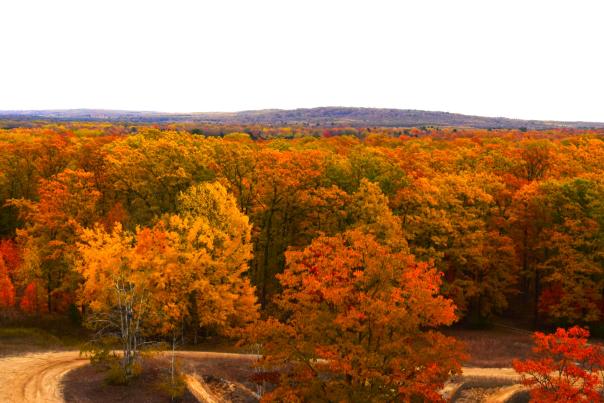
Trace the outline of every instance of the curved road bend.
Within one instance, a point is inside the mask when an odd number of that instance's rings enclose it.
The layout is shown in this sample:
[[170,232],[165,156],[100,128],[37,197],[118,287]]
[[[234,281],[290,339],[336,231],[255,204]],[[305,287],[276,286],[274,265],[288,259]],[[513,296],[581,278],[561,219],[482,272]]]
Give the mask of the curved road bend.
[[[13,403],[31,402],[60,403],[64,402],[61,389],[61,379],[69,371],[88,363],[88,359],[80,357],[79,352],[75,351],[57,352],[36,353],[0,358],[0,402]],[[466,376],[517,378],[517,374],[510,368],[464,368],[463,371]],[[238,361],[242,359],[249,360],[250,355],[238,354],[202,352],[187,352],[179,351],[178,356],[191,359],[214,358],[234,359]]]

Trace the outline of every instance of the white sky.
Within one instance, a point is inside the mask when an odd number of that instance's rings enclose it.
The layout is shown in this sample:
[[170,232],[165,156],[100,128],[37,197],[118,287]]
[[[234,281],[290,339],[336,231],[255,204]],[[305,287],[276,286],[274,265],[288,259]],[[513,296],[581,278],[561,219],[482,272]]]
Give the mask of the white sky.
[[100,108],[169,111],[230,111],[251,109],[332,106],[389,107],[447,111],[490,116],[547,119],[604,121],[604,1],[571,0],[564,1],[512,0],[381,1],[291,0],[192,1],[76,0],[0,0],[0,109]]

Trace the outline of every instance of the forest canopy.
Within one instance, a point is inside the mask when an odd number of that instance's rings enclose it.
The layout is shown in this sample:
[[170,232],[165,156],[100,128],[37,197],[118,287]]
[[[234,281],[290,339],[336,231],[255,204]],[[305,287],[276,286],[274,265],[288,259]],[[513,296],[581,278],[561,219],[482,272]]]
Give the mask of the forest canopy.
[[[596,324],[604,314],[604,142],[601,132],[573,130],[526,131],[431,128],[333,128],[237,126],[208,125],[194,128],[183,123],[160,126],[70,122],[62,124],[37,123],[32,126],[0,130],[0,233],[2,237],[0,281],[4,284],[0,305],[28,312],[63,312],[76,302],[82,275],[76,270],[78,244],[90,228],[103,228],[110,233],[117,224],[132,236],[144,228],[156,228],[163,221],[165,230],[170,230],[170,216],[192,216],[195,185],[216,183],[235,206],[250,221],[250,252],[243,275],[252,283],[263,310],[273,310],[272,299],[281,289],[277,276],[285,270],[287,250],[302,250],[319,236],[334,236],[357,228],[389,247],[434,265],[443,275],[441,293],[454,301],[457,315],[464,321],[485,321],[497,314],[541,324]],[[201,209],[226,216],[233,215],[205,204]]]

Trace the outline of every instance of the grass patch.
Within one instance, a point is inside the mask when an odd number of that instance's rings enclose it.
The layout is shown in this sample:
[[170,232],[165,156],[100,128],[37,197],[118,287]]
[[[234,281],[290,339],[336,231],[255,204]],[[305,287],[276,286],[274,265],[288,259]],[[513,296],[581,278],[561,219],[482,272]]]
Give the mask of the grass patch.
[[0,329],[0,356],[14,355],[32,352],[60,349],[65,349],[66,345],[60,338],[42,329],[25,327],[10,327],[2,326]]
[[87,331],[80,326],[75,324],[66,317],[55,315],[46,317],[22,317],[11,320],[4,320],[0,322],[0,355],[11,355],[29,352],[37,352],[47,350],[79,349],[79,347],[88,337]]
[[24,344],[45,347],[49,347],[57,345],[64,345],[59,338],[41,329],[36,328],[14,327],[2,327],[0,330],[0,343],[15,344]]

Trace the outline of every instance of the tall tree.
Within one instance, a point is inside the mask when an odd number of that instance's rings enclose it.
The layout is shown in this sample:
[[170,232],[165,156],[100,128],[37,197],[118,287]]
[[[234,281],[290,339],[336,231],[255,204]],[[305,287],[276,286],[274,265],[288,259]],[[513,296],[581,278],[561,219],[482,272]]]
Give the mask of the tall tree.
[[234,199],[219,183],[205,183],[191,188],[179,196],[179,215],[167,215],[152,228],[138,228],[135,234],[128,233],[118,223],[110,234],[101,226],[84,230],[79,248],[80,258],[77,268],[84,280],[79,293],[81,302],[88,305],[91,311],[90,324],[96,328],[116,334],[121,341],[124,352],[122,366],[128,379],[137,360],[141,337],[152,335],[168,335],[174,341],[185,319],[195,326],[209,327],[221,333],[228,334],[256,318],[257,312],[254,290],[245,276],[251,256],[250,227],[247,217],[238,210]]
[[53,312],[65,308],[65,304],[73,301],[73,293],[77,286],[78,279],[71,267],[75,251],[75,244],[83,227],[91,225],[97,220],[96,204],[100,194],[94,187],[90,173],[79,170],[65,170],[49,180],[40,180],[39,201],[35,202],[26,199],[12,200],[11,204],[19,208],[22,217],[26,224],[24,228],[17,230],[17,239],[23,253],[23,279],[43,284],[46,290],[46,303],[48,312]]
[[393,250],[377,242],[373,236],[357,231],[351,231],[335,237],[319,237],[305,250],[286,252],[287,266],[285,272],[278,276],[284,292],[276,298],[276,303],[283,313],[281,319],[272,318],[257,325],[253,332],[253,339],[261,344],[264,356],[260,363],[267,368],[278,369],[281,375],[277,388],[266,396],[266,400],[289,401],[382,401],[422,399],[433,401],[442,400],[437,391],[451,375],[459,372],[461,355],[456,341],[439,333],[436,328],[453,323],[456,319],[453,302],[439,295],[441,275],[427,263],[417,263],[411,255]]

